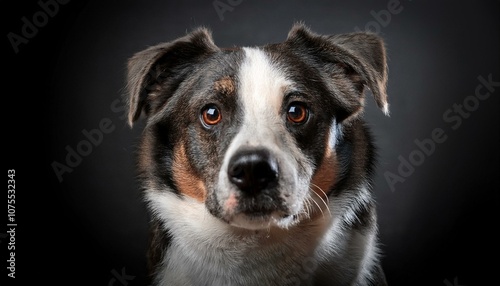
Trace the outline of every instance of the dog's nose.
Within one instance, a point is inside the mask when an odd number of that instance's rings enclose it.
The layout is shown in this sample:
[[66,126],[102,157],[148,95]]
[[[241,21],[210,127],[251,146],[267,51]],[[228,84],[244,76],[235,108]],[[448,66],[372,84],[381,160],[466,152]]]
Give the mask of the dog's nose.
[[261,149],[255,150],[243,150],[236,153],[230,160],[228,168],[228,174],[229,180],[241,190],[245,192],[259,192],[264,189],[272,187],[278,183],[278,165],[276,160],[267,150]]

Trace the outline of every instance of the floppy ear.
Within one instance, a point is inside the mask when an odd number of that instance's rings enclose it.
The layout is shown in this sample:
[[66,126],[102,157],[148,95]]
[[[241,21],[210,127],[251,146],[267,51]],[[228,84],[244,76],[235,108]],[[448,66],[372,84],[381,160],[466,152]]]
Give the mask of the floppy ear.
[[155,113],[164,105],[187,75],[194,70],[195,63],[199,62],[218,50],[218,48],[213,42],[210,31],[204,28],[199,28],[185,36],[171,42],[158,44],[135,54],[128,62],[127,84],[128,122],[131,127],[143,112],[148,116]]
[[329,71],[334,71],[342,70],[348,79],[352,82],[355,92],[347,94],[341,101],[346,111],[346,117],[356,113],[362,109],[364,97],[364,87],[368,87],[371,91],[379,108],[387,115],[389,115],[386,87],[387,81],[387,73],[386,54],[384,44],[381,38],[375,34],[362,32],[329,36],[324,36],[318,35],[312,32],[302,24],[296,24],[290,31],[286,42],[294,48],[300,50],[301,54],[306,54],[313,58],[321,67],[336,66]]

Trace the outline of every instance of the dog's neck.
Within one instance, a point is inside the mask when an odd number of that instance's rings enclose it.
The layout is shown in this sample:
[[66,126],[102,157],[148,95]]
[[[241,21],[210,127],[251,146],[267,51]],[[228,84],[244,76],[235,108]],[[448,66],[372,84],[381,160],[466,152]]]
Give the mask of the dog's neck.
[[[194,200],[180,198],[171,192],[149,192],[146,198],[151,207],[163,220],[171,238],[162,263],[157,269],[156,282],[161,285],[248,285],[253,281],[259,285],[278,283],[307,285],[317,278],[321,263],[329,264],[320,257],[329,252],[325,257],[342,256],[353,245],[346,245],[355,237],[349,237],[344,230],[342,235],[340,222],[328,213],[311,219],[305,220],[287,229],[272,227],[261,230],[249,230],[233,227],[215,218],[208,212],[203,204]],[[354,257],[349,267],[362,263],[364,249],[358,257]],[[341,265],[335,269],[328,271],[343,272],[345,265]],[[360,240],[367,240],[364,236],[352,232],[353,236],[358,235]]]

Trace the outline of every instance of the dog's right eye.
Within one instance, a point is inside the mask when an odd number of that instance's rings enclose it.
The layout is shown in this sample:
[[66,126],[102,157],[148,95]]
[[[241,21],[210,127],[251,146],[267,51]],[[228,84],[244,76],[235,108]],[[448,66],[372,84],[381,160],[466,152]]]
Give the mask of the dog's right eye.
[[201,119],[203,124],[208,127],[218,124],[222,119],[222,117],[221,113],[219,109],[216,105],[212,104],[209,104],[202,109],[201,115]]

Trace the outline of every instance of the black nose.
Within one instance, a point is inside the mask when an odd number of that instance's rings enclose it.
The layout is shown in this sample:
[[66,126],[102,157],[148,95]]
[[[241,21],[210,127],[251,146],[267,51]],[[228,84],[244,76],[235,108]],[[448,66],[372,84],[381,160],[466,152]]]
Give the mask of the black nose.
[[278,181],[278,165],[276,160],[267,150],[261,149],[255,150],[243,150],[236,153],[230,160],[228,168],[228,174],[229,180],[241,190],[245,192],[259,192],[264,189],[274,187]]

